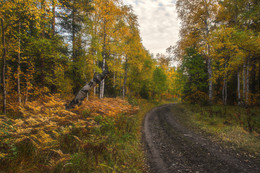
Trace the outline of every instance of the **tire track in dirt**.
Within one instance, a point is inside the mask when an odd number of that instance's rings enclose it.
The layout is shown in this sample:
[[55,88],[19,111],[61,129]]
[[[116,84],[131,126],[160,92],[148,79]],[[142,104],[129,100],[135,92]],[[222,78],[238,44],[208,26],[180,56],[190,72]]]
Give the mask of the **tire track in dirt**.
[[143,140],[148,159],[149,172],[169,173],[180,172],[193,172],[197,173],[202,172],[214,172],[218,173],[220,172],[237,173],[241,172],[250,173],[256,173],[260,172],[259,165],[259,157],[255,159],[240,155],[224,148],[217,144],[189,130],[177,122],[174,116],[174,104],[168,104],[153,109],[147,113],[144,121],[143,132]]

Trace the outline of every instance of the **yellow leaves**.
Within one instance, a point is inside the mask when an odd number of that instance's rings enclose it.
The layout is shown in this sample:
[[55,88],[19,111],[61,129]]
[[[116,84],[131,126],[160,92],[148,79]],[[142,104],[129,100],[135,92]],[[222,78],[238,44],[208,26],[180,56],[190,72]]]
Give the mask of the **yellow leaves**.
[[19,127],[23,126],[24,125],[24,121],[20,119],[16,119],[15,121],[14,119],[14,124],[15,122],[14,126]]
[[8,154],[0,152],[0,159],[1,159],[5,158]]
[[58,103],[52,100],[48,101],[50,102],[46,102],[45,101],[44,106],[48,108],[51,107],[55,107],[56,105]]
[[19,129],[16,131],[19,135],[26,134],[30,134],[32,130],[32,128],[28,128],[24,129]]
[[31,117],[29,117],[26,121],[27,124],[28,122],[29,126],[37,126],[39,123],[40,122],[35,119]]
[[42,130],[40,130],[37,135],[37,139],[43,144],[53,143],[51,142],[55,141],[50,137],[50,135],[46,133]]
[[140,108],[131,106],[128,102],[122,99],[118,98],[112,99],[114,98],[105,98],[100,100],[100,99],[93,98],[93,101],[91,98],[91,101],[86,101],[79,107],[79,111],[82,112],[87,109],[90,110],[91,110],[91,115],[100,115],[111,117],[117,117],[118,115],[126,113],[126,114],[138,111],[138,109]]

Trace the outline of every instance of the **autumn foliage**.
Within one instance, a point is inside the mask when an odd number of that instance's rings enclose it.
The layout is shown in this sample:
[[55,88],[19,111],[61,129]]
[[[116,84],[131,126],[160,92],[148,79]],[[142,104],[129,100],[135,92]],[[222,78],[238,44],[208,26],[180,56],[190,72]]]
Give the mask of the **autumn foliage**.
[[[180,33],[180,39],[175,47],[169,47],[174,53],[176,58],[180,63],[178,70],[177,81],[179,85],[178,89],[182,94],[182,98],[194,103],[207,104],[220,103],[224,105],[259,106],[260,102],[259,92],[260,84],[260,75],[259,71],[260,67],[259,55],[260,57],[259,26],[259,9],[260,5],[259,1],[251,0],[224,0],[220,1],[214,0],[198,0],[194,1],[188,0],[176,0],[176,7],[181,24]],[[200,99],[196,99],[199,95]]]
[[123,128],[125,122],[122,120],[122,116],[126,117],[133,117],[139,108],[132,106],[124,100],[117,98],[106,98],[102,100],[92,98],[88,101],[83,102],[81,106],[69,111],[65,109],[65,101],[57,95],[43,97],[34,101],[21,105],[18,109],[19,114],[15,116],[0,116],[0,137],[1,141],[0,148],[0,169],[3,170],[16,172],[21,170],[26,172],[31,171],[47,171],[52,170],[62,165],[64,167],[72,158],[73,154],[82,151],[86,153],[90,152],[94,152],[94,160],[91,164],[98,164],[99,160],[97,155],[101,152],[109,150],[108,135],[102,134],[97,135],[95,131],[104,129],[102,123],[106,122],[108,126],[115,128]]

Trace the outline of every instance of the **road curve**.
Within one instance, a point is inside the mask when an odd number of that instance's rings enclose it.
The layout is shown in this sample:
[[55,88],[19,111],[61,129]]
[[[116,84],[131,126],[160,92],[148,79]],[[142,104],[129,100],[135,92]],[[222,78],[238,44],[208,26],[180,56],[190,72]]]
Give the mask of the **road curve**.
[[174,113],[174,104],[167,104],[153,109],[146,114],[143,127],[143,140],[147,156],[148,167],[148,172],[157,173],[193,172],[198,173],[202,172],[217,173],[227,172],[228,173],[238,173],[242,172],[247,173],[259,173],[260,171],[259,164],[260,166],[260,158],[251,158],[249,157],[224,148],[221,146],[207,139],[201,135],[189,130],[177,122]]

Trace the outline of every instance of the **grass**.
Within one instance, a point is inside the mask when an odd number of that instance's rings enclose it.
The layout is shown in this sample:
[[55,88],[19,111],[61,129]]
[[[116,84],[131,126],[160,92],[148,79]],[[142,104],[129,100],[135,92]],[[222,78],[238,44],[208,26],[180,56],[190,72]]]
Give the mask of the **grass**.
[[260,151],[260,142],[259,129],[260,131],[259,122],[260,108],[257,107],[248,109],[236,106],[224,106],[220,105],[210,106],[204,106],[183,104],[179,104],[174,107],[174,110],[178,116],[180,121],[186,125],[186,126],[191,127],[196,130],[204,132],[212,137],[212,139],[218,142],[228,144],[226,145],[243,152],[248,152],[253,155],[259,155]]

